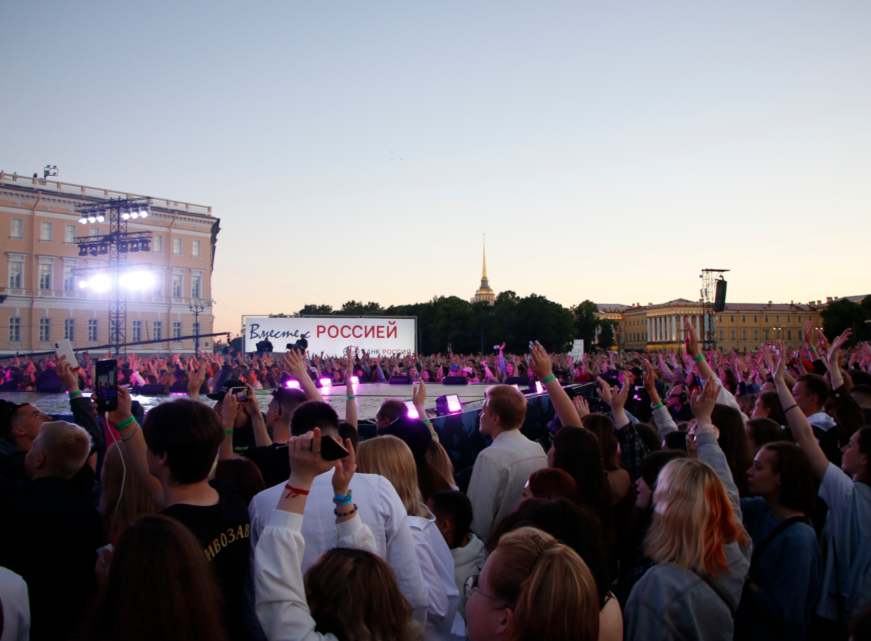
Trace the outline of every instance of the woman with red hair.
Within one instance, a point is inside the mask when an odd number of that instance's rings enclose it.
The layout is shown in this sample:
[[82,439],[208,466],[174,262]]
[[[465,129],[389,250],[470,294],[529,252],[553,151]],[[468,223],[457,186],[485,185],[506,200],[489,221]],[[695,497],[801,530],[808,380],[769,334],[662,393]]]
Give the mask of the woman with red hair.
[[738,492],[725,457],[717,442],[717,429],[710,420],[719,390],[717,381],[709,380],[702,393],[694,391],[691,403],[697,421],[696,436],[699,459],[677,459],[668,463],[659,475],[653,501],[655,508],[652,525],[645,542],[646,554],[657,563],[633,588],[624,611],[625,638],[629,640],[685,638],[732,640],[734,631],[733,618],[739,603],[751,556],[750,540],[742,525]]

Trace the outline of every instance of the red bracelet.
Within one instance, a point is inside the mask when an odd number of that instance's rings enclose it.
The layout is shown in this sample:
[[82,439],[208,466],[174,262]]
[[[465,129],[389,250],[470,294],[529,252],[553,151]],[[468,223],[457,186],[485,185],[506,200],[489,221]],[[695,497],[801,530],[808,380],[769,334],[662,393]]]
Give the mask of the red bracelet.
[[288,484],[285,485],[285,489],[289,490],[289,493],[284,497],[285,499],[290,498],[295,498],[301,495],[305,496],[309,495],[309,491],[296,488],[293,487]]

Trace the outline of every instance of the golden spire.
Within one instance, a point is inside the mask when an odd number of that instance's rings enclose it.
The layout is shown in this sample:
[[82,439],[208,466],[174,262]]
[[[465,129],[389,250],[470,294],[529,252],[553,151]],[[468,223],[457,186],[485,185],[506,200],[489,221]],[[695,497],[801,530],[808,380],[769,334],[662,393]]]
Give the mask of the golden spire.
[[483,255],[483,269],[482,280],[485,281],[487,280],[486,263],[486,235],[482,234],[484,240]]

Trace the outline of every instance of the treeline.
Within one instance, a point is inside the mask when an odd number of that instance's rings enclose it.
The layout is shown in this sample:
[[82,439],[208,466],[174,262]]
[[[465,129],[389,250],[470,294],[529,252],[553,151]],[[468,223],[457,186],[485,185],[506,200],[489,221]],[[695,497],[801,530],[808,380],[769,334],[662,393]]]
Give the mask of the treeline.
[[613,343],[613,327],[611,321],[599,321],[595,316],[597,307],[590,300],[569,308],[535,294],[522,298],[510,290],[499,294],[493,307],[486,303],[472,303],[454,296],[441,296],[422,303],[384,307],[374,302],[349,301],[336,310],[328,305],[306,305],[296,313],[303,315],[417,316],[420,352],[425,354],[446,353],[449,345],[455,353],[491,352],[494,345],[506,343],[506,352],[526,353],[529,340],[538,340],[548,351],[565,351],[574,339],[583,338],[588,350],[599,328],[599,348],[609,349]]

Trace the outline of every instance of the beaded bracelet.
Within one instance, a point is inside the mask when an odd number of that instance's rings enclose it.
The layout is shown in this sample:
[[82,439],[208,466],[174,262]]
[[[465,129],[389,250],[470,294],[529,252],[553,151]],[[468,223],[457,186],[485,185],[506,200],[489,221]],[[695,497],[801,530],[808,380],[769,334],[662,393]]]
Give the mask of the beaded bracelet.
[[542,384],[546,384],[551,381],[556,379],[556,375],[552,374],[546,378],[542,381]]
[[353,510],[344,513],[340,513],[338,509],[334,509],[334,512],[335,516],[340,517],[345,517],[354,515],[357,511],[358,507],[355,503],[353,506]]

